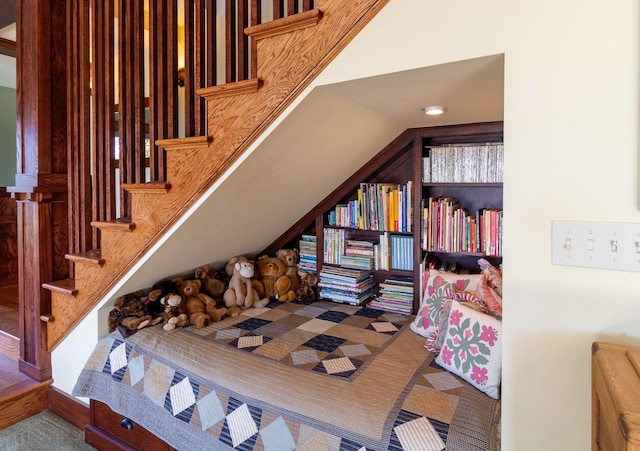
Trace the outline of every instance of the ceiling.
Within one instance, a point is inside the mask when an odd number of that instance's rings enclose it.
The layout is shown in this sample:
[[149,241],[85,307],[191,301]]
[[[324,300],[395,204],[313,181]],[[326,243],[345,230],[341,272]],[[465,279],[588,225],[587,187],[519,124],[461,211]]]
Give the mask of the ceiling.
[[[408,128],[503,120],[504,55],[492,55],[488,56],[355,80],[324,86],[322,88],[396,123],[403,129]],[[438,116],[427,116],[423,111],[423,107],[438,105],[446,108],[445,114]]]

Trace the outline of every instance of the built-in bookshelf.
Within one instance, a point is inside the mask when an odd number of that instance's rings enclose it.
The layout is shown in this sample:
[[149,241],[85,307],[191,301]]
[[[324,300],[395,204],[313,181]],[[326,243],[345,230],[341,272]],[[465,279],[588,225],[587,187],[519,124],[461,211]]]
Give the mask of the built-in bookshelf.
[[[464,272],[479,272],[478,259],[485,258],[496,264],[500,264],[502,252],[502,191],[503,165],[502,122],[408,129],[390,143],[266,249],[264,253],[272,253],[281,247],[300,246],[301,262],[306,270],[312,271],[314,264],[321,283],[335,283],[336,271],[344,271],[366,276],[375,300],[372,306],[393,311],[415,311],[419,303],[421,275],[427,267],[451,268]],[[331,291],[335,287],[323,287],[327,299]],[[358,294],[358,301],[366,291]],[[311,255],[315,250],[315,261]]]

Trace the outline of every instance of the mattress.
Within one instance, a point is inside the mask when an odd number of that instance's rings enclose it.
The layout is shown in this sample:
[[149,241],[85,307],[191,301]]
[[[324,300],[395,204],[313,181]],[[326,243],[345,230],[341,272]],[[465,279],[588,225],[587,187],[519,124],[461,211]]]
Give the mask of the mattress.
[[434,363],[434,355],[424,349],[424,339],[409,329],[413,316],[324,301],[309,302],[273,303],[264,308],[247,310],[237,317],[228,318],[204,328],[187,327],[165,332],[160,325],[146,328],[125,339],[116,332],[100,339],[78,378],[72,394],[104,402],[117,412],[128,417],[179,450],[211,449],[216,450],[442,450],[484,450],[499,449],[500,404]]

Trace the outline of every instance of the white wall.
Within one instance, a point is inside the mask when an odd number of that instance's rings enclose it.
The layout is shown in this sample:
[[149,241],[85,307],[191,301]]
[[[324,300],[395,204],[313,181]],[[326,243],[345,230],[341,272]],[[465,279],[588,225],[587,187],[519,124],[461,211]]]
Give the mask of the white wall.
[[505,56],[505,228],[504,247],[505,285],[504,289],[503,450],[584,450],[590,448],[590,345],[595,339],[640,345],[640,304],[637,293],[640,273],[562,267],[550,265],[550,228],[552,219],[640,222],[637,199],[638,173],[638,2],[628,0],[614,2],[498,1],[465,1],[445,2],[419,0],[411,1],[391,1],[375,20],[340,57],[343,71],[323,74],[327,82],[396,71],[503,52]]
[[[553,266],[550,262],[551,220],[558,219],[640,222],[638,206],[638,103],[639,9],[636,0],[618,0],[614,2],[530,0],[517,2],[504,0],[472,1],[392,0],[314,84],[324,84],[501,53],[505,54],[505,172],[504,301],[503,450],[584,450],[590,448],[590,347],[594,339],[640,345],[640,301],[638,297],[639,273]],[[57,362],[60,353],[68,351],[83,338],[74,333],[54,355],[54,378],[73,378],[75,369],[65,372]]]

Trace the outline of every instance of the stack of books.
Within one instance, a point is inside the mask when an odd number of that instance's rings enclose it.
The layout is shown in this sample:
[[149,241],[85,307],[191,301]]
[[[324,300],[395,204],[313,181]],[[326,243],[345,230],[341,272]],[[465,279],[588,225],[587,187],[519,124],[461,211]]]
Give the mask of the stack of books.
[[344,254],[341,258],[341,265],[348,268],[354,269],[369,270],[374,268],[374,243],[366,240],[351,240],[347,239],[345,245]]
[[373,296],[374,279],[371,271],[354,269],[325,265],[320,272],[318,285],[319,289],[319,298],[328,299],[332,301],[354,305],[360,305],[364,303]]
[[413,281],[409,278],[392,277],[385,280],[385,282],[380,284],[380,295],[378,296],[368,304],[369,308],[404,314],[411,314],[413,306],[413,296],[414,290],[413,285]]
[[317,241],[315,235],[302,235],[301,239],[299,242],[299,269],[303,271],[315,274],[317,271]]

